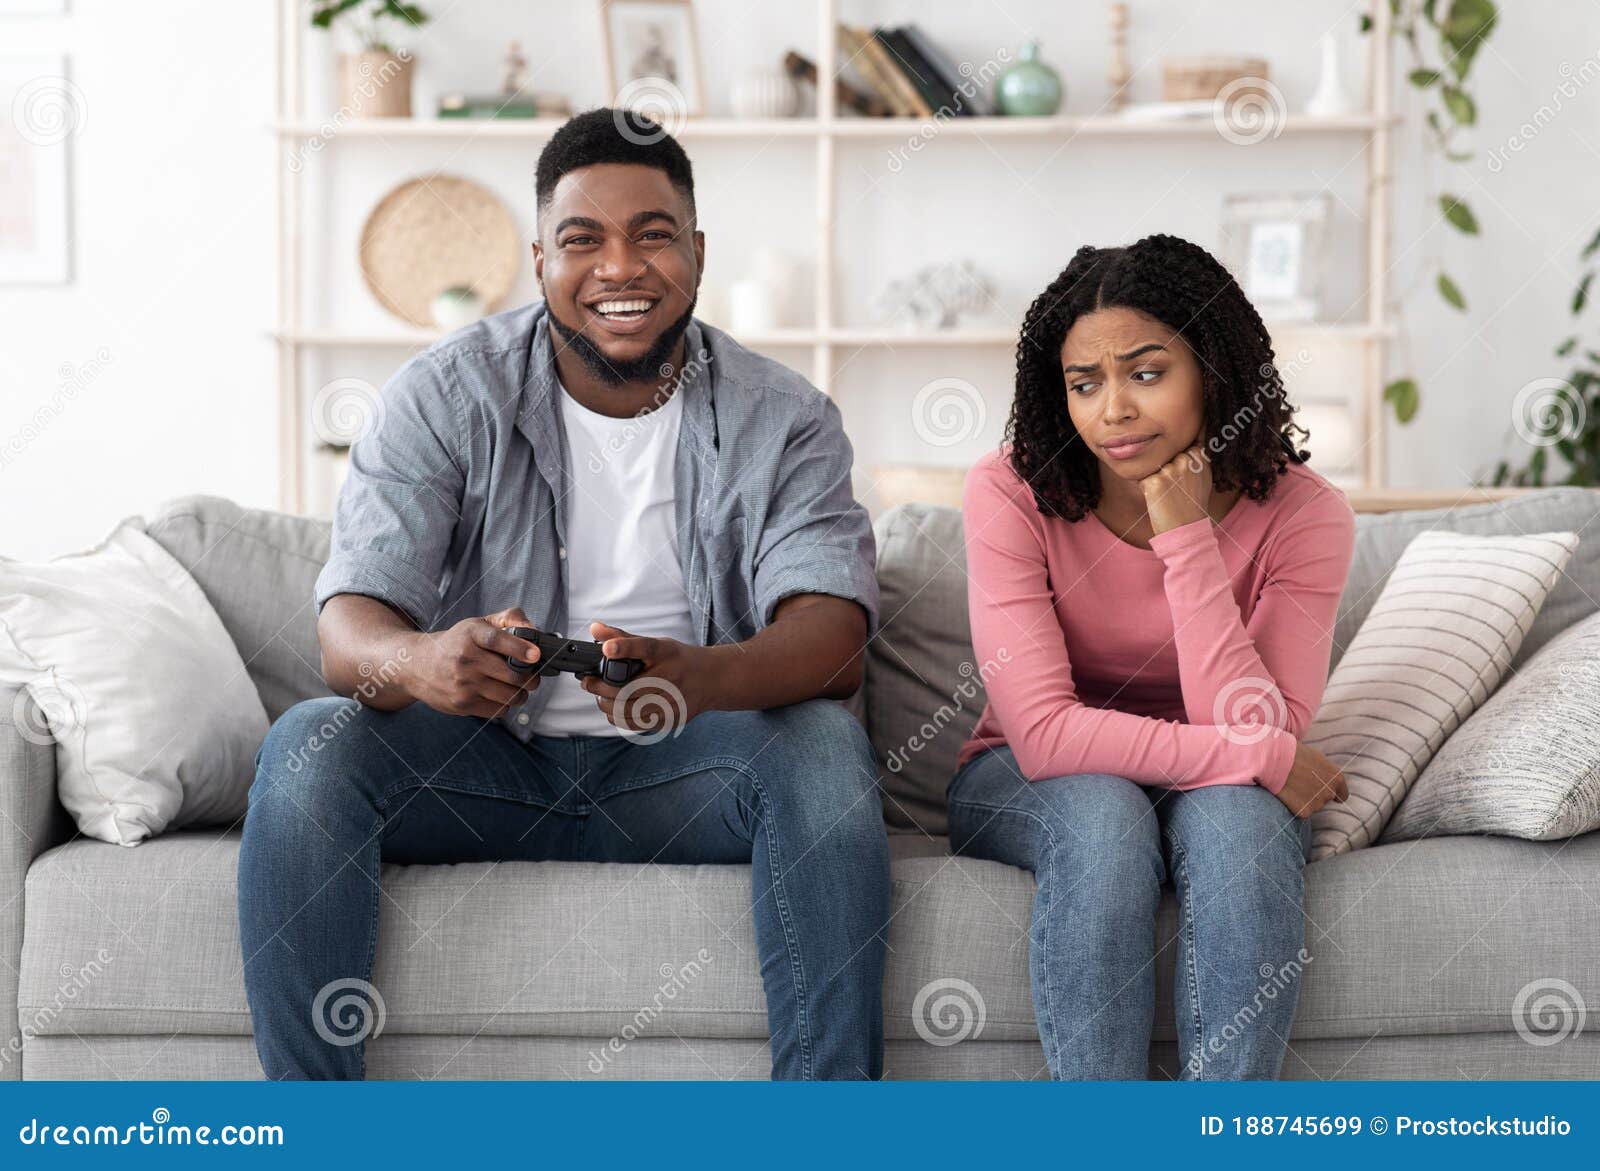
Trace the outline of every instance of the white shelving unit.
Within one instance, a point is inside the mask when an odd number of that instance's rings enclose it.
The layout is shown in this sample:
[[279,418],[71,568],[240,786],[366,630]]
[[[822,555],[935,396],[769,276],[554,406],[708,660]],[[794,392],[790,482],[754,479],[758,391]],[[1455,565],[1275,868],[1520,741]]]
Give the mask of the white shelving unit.
[[[282,508],[299,513],[307,507],[308,408],[302,380],[302,359],[308,351],[333,348],[414,350],[428,345],[439,334],[410,327],[377,333],[345,333],[304,320],[299,292],[307,228],[301,168],[289,165],[305,142],[319,138],[319,155],[337,152],[340,140],[438,142],[458,150],[474,142],[535,142],[551,136],[562,120],[455,121],[432,118],[352,120],[332,132],[302,109],[302,6],[293,0],[278,0],[276,137],[279,155],[277,183],[278,325],[271,333],[276,343]],[[752,347],[810,348],[814,383],[832,394],[837,356],[869,347],[1012,347],[1017,339],[1014,329],[974,329],[923,333],[843,327],[836,322],[836,144],[842,141],[905,140],[928,119],[838,117],[831,84],[817,86],[816,116],[773,120],[691,118],[678,136],[685,141],[799,139],[814,142],[816,160],[815,291],[811,328],[778,330],[739,338]],[[1368,111],[1326,119],[1290,115],[1277,137],[1364,141],[1365,315],[1359,322],[1285,324],[1284,329],[1362,344],[1363,381],[1359,405],[1360,476],[1351,486],[1369,492],[1384,489],[1384,344],[1395,332],[1387,314],[1392,135],[1397,121],[1391,110],[1389,4],[1373,0],[1367,50]],[[1223,142],[1210,120],[1137,121],[1112,116],[1059,116],[1039,118],[978,117],[943,120],[936,136],[958,150],[962,139],[1071,141],[1078,138],[1135,143],[1164,139]],[[836,48],[837,0],[815,0],[818,11],[816,60],[820,78],[832,78],[839,70]]]

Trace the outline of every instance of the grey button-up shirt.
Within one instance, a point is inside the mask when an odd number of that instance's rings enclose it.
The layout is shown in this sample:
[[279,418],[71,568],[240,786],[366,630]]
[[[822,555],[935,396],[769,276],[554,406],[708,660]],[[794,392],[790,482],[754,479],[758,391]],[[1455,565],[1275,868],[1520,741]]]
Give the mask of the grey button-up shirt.
[[[438,342],[403,365],[384,387],[369,427],[352,449],[349,472],[335,509],[331,554],[316,583],[317,607],[340,592],[372,596],[401,608],[424,630],[441,630],[463,619],[519,605],[540,630],[566,630],[565,555],[572,478],[549,327],[542,301],[482,319]],[[867,514],[851,493],[852,452],[834,402],[779,362],[752,353],[719,330],[695,320],[686,331],[686,359],[675,391],[684,398],[674,477],[678,552],[695,628],[703,645],[746,640],[769,623],[780,599],[798,593],[824,593],[855,600],[866,610],[870,637],[879,622],[874,539]],[[520,709],[530,721],[501,720],[522,740],[549,693],[541,688]]]

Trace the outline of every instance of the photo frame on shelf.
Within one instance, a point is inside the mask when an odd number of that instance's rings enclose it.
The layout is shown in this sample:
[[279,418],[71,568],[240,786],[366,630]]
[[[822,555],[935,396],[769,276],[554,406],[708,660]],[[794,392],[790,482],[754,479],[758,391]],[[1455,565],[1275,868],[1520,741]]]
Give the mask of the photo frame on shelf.
[[1316,321],[1322,314],[1322,294],[1328,267],[1327,246],[1331,199],[1326,192],[1271,194],[1237,194],[1224,197],[1222,220],[1223,259],[1264,318],[1280,321]]
[[703,85],[696,20],[692,0],[600,0],[602,29],[609,103],[622,104],[651,113],[676,104],[673,94],[681,95],[682,115],[698,116],[704,113]]
[[0,108],[12,116],[0,119],[0,284],[66,284],[71,280],[69,155],[71,138],[83,121],[82,94],[68,81],[66,56],[47,53],[0,58]]

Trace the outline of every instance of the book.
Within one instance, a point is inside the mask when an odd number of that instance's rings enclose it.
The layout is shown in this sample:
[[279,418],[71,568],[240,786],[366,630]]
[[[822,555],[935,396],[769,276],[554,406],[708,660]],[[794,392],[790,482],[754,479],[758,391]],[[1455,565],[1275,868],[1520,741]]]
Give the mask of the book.
[[[851,109],[864,116],[873,117],[889,116],[893,111],[882,99],[871,93],[864,92],[840,78],[835,80],[835,98],[837,107]],[[785,54],[784,66],[789,75],[797,81],[809,83],[815,86],[817,82],[817,72],[815,64],[798,53],[791,51]]]
[[954,91],[939,81],[931,67],[911,43],[901,28],[883,28],[878,30],[878,35],[892,54],[896,65],[912,84],[920,97],[927,105],[931,114],[943,113],[945,117],[959,116],[961,112],[960,104],[954,100]]
[[865,33],[865,52],[872,56],[895,89],[912,117],[926,118],[932,115],[933,109],[922,96],[901,65],[894,51],[882,35],[882,30],[874,29]]
[[975,116],[993,116],[994,109],[987,96],[981,92],[976,81],[964,76],[958,65],[915,23],[904,25],[901,30],[938,78],[942,86],[950,88],[953,100],[959,102],[961,114]]
[[868,34],[864,30],[841,23],[838,27],[839,47],[846,60],[875,92],[895,116],[909,116],[911,111],[902,98],[899,90],[882,71],[876,56],[867,51]]

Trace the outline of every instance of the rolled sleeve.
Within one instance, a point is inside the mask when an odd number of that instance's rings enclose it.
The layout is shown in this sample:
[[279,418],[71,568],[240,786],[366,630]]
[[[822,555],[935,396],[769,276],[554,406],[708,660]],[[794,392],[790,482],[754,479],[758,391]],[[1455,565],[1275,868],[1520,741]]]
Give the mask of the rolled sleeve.
[[788,439],[754,563],[754,597],[763,625],[770,624],[776,605],[788,595],[812,593],[842,597],[860,603],[867,616],[869,638],[878,631],[879,595],[875,572],[875,544],[868,513],[854,498],[851,485],[852,449],[843,429],[839,410],[832,400],[818,394],[817,410]]
[[466,478],[460,460],[462,421],[461,406],[436,355],[424,351],[402,366],[383,388],[367,431],[352,447],[348,474],[339,496],[333,522],[330,555],[316,582],[315,597],[318,612],[334,594],[350,593],[371,596],[404,610],[419,627],[426,629],[438,609],[445,566],[459,515]]

